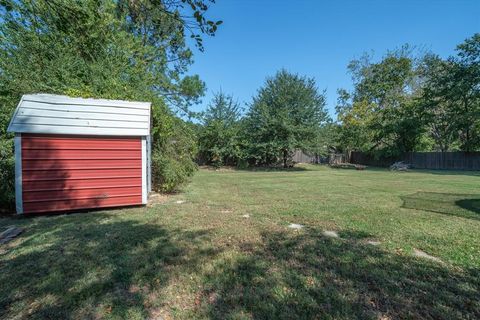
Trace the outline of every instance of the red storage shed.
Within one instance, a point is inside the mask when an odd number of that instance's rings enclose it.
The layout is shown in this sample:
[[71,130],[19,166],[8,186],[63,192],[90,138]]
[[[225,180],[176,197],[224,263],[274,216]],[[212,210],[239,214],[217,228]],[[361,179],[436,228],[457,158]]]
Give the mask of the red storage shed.
[[72,98],[63,96],[44,94],[23,95],[7,130],[15,133],[16,213],[35,213],[122,206],[147,204],[147,195],[150,190],[150,103],[113,100]]

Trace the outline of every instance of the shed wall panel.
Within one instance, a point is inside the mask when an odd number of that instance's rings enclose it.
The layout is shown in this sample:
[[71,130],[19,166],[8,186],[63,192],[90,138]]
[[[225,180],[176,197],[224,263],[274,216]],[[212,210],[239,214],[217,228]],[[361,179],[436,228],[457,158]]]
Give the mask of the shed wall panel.
[[[141,171],[141,160],[133,159],[69,159],[69,161],[62,161],[62,169],[79,169],[77,170],[86,169],[109,169],[113,168],[122,169],[133,169],[137,168]],[[27,167],[22,171],[54,170],[58,165],[58,161],[55,159],[42,160],[28,159],[23,159],[22,163]]]
[[114,137],[22,134],[22,184],[23,212],[29,213],[131,205],[142,205],[142,152],[141,137]]

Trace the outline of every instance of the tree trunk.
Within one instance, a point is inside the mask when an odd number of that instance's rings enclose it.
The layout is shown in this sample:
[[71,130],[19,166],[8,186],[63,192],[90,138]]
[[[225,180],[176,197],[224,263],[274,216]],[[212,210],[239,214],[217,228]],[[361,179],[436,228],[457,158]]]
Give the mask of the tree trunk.
[[287,164],[288,158],[288,149],[284,149],[283,152],[283,167],[286,168],[288,167],[288,162]]
[[465,114],[467,118],[465,122],[467,123],[463,125],[466,125],[466,150],[464,151],[469,152],[471,151],[470,140],[470,125],[469,118],[468,114],[469,108],[467,100],[467,97],[464,97],[463,101],[464,103]]

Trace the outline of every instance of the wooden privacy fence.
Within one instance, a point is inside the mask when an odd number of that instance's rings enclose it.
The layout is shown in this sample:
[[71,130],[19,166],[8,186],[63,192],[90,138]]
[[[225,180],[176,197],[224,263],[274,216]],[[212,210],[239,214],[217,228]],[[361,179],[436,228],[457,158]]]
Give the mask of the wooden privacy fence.
[[356,164],[361,164],[371,166],[387,167],[397,161],[403,161],[412,165],[413,168],[422,169],[435,169],[458,170],[480,170],[480,152],[411,152],[405,153],[397,157],[377,158],[362,152],[351,152],[350,157],[350,162]]
[[305,153],[301,150],[297,149],[294,153],[292,159],[295,163],[332,163],[330,164],[335,163],[336,164],[345,162],[345,158],[346,159],[344,154],[331,154],[326,156],[314,155],[309,155]]
[[301,151],[303,150],[295,150],[292,160],[297,163],[314,163],[316,159],[315,156],[311,156],[306,154]]

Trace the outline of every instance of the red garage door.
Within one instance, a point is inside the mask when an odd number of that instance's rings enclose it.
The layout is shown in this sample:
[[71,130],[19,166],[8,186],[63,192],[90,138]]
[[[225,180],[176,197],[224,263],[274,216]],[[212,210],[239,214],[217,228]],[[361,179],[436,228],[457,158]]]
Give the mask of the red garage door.
[[22,182],[23,212],[28,213],[130,205],[142,205],[142,149],[140,137],[115,137],[52,135],[22,134],[21,142],[22,170]]

